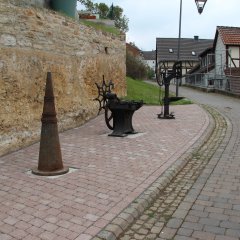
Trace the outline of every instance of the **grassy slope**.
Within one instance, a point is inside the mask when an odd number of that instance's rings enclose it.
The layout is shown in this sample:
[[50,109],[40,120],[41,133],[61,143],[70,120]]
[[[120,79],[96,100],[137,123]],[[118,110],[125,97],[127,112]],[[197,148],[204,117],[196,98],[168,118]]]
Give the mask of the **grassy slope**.
[[149,84],[139,80],[135,80],[131,78],[127,77],[127,95],[125,99],[132,100],[143,100],[144,102],[144,103],[152,105],[158,105],[160,104],[159,99],[160,88],[156,86]]
[[87,26],[94,27],[94,28],[102,31],[109,32],[115,35],[119,36],[120,34],[119,28],[118,30],[117,28],[110,26],[108,26],[102,23],[88,21],[86,20],[82,20],[81,18],[80,23],[81,23]]
[[[123,99],[132,100],[143,100],[145,104],[152,105],[158,105],[161,103],[160,98],[161,100],[164,96],[164,91],[162,94],[159,87],[139,80],[135,80],[128,77],[127,78],[127,96]],[[187,99],[183,99],[175,102],[172,102],[171,105],[189,104],[193,103],[189,100]]]

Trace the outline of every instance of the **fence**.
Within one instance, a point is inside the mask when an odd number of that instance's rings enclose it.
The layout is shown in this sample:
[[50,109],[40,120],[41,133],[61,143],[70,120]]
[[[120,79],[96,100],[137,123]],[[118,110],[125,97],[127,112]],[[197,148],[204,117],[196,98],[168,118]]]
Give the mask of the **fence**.
[[195,74],[185,75],[185,81],[187,85],[196,86],[205,88],[209,88],[222,90],[227,91],[231,91],[230,86],[229,80],[227,76],[223,75],[212,74],[208,74],[198,73],[200,74]]

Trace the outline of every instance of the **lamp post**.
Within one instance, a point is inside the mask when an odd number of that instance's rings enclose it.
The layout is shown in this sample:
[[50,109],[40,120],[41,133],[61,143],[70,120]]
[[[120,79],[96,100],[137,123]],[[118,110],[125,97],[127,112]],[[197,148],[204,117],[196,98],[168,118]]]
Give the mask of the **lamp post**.
[[202,13],[204,8],[207,1],[208,0],[195,0],[196,5],[198,10],[198,13],[201,14]]
[[[179,29],[178,42],[177,57],[177,61],[181,60],[180,59],[180,49],[181,33],[181,27],[182,11],[182,0],[180,0],[180,7],[179,22]],[[176,78],[176,95],[178,98],[178,91],[179,85],[178,78]]]
[[[179,29],[178,42],[177,57],[177,61],[180,61],[180,50],[181,34],[181,28],[182,12],[182,0],[180,0],[180,6],[179,23]],[[202,13],[204,8],[207,1],[208,0],[195,0],[195,3],[197,7],[198,13],[200,14]],[[179,84],[178,79],[176,79],[176,96],[178,96],[178,88]]]

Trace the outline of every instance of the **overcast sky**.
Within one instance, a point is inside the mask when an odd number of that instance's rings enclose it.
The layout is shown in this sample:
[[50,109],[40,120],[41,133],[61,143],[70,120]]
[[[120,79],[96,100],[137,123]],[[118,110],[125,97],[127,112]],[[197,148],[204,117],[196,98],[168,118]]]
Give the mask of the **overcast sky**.
[[[146,51],[155,49],[156,41],[156,37],[169,38],[167,37],[177,38],[179,31],[179,22],[180,0],[91,0],[95,3],[106,3],[109,7],[112,3],[123,8],[125,14],[129,20],[129,30],[127,33],[127,42],[133,42],[142,50]],[[208,0],[205,6],[203,13],[200,15],[195,4],[195,0],[182,0],[182,19],[181,36],[185,38],[191,38],[197,34],[201,39],[213,39],[216,31],[216,26],[231,26],[240,27],[240,0]],[[77,9],[82,9],[79,4]]]

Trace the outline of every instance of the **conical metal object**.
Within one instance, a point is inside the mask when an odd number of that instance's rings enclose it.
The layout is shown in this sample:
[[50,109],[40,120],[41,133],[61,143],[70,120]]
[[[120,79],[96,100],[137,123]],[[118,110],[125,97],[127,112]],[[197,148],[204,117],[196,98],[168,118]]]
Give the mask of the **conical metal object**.
[[59,138],[55,106],[54,100],[53,87],[52,81],[51,72],[47,72],[47,76],[44,101],[43,111],[41,120],[42,124],[41,132],[40,147],[39,153],[38,168],[32,170],[33,174],[45,176],[51,176],[64,174],[68,172],[69,168],[63,166],[62,157]]

